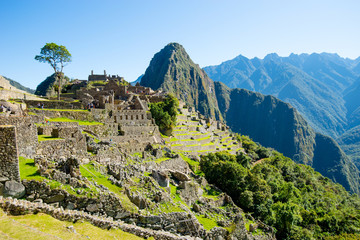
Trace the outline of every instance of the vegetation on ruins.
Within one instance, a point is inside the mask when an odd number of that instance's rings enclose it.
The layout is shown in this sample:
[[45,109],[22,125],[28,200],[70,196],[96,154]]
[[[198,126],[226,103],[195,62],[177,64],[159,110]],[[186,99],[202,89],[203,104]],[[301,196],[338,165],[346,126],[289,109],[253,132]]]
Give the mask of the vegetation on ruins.
[[155,122],[159,127],[160,132],[168,136],[170,135],[176,123],[177,109],[179,105],[179,102],[177,98],[170,94],[163,101],[156,103],[151,103],[150,106],[150,111],[152,115],[152,116],[155,120]]
[[308,166],[296,163],[276,151],[265,148],[253,142],[247,137],[240,137],[245,151],[235,156],[225,152],[211,153],[202,157],[200,164],[201,168],[209,182],[213,183],[229,194],[240,207],[265,223],[275,228],[277,238],[282,239],[303,239],[324,238],[343,234],[354,239],[360,237],[360,214],[358,210],[360,206],[360,200],[358,196],[349,194],[342,186],[333,182]]
[[61,89],[62,85],[62,80],[64,76],[63,71],[63,67],[64,67],[66,63],[71,62],[71,55],[70,53],[65,46],[54,44],[56,43],[46,43],[46,45],[41,49],[40,54],[35,56],[35,60],[42,62],[49,63],[53,69],[55,74],[55,77],[58,83],[58,90],[57,88],[58,96],[58,100],[60,100]]

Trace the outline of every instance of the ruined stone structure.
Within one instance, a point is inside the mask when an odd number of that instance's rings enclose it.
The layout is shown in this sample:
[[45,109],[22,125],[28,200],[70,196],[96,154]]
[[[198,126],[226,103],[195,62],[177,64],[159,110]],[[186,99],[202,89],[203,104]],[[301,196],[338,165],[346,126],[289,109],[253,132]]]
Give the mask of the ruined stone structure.
[[73,155],[80,156],[85,156],[87,153],[86,140],[78,123],[74,122],[75,123],[54,123],[42,125],[38,127],[38,135],[46,135],[50,136],[54,138],[62,138],[57,140],[45,141],[40,141],[35,154],[48,157],[52,159],[62,157],[69,157]]
[[16,128],[16,136],[17,136],[16,140],[18,148],[19,155],[22,156],[29,158],[33,158],[34,157],[38,142],[37,135],[37,128],[33,121],[31,117],[19,116],[13,117],[0,117],[0,125],[14,125]]
[[9,180],[13,180],[18,182],[20,181],[19,164],[17,147],[16,132],[15,126],[7,125],[0,125],[0,178],[4,178],[5,181]]
[[104,74],[94,74],[92,69],[91,73],[92,74],[88,76],[88,81],[107,81],[111,80],[116,81],[120,81],[118,82],[124,81],[124,78],[117,75],[107,75],[105,70],[104,69]]

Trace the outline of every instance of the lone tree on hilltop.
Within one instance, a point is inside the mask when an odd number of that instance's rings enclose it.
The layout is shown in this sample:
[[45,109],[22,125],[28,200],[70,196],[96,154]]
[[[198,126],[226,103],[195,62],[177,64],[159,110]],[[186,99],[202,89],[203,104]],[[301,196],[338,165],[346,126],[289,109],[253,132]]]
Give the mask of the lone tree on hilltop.
[[54,70],[55,74],[55,78],[58,82],[58,100],[60,100],[60,96],[62,83],[63,73],[63,67],[64,67],[66,63],[71,62],[71,55],[65,46],[60,45],[60,46],[54,43],[46,43],[46,44],[42,49],[41,47],[40,55],[35,55],[35,60],[39,61],[40,62],[44,62],[49,63]]

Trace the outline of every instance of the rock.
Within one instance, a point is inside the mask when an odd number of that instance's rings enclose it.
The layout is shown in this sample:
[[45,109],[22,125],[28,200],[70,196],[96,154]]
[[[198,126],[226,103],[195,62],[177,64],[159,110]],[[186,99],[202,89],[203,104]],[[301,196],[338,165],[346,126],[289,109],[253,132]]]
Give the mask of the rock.
[[197,127],[197,131],[201,132],[203,134],[207,133],[206,129],[202,126],[198,126],[200,127]]
[[70,226],[66,227],[67,229],[73,233],[77,233],[75,229],[71,224]]
[[56,203],[50,203],[49,205],[55,208],[59,208],[59,202],[54,202]]
[[29,201],[34,201],[35,197],[35,194],[32,194],[28,196],[25,198]]
[[9,178],[0,176],[0,183],[1,183],[5,182],[9,180]]
[[158,183],[161,187],[169,187],[169,178],[167,174],[163,171],[153,170],[151,175]]
[[162,149],[168,153],[171,153],[171,149],[167,147],[165,147]]
[[201,212],[201,208],[199,204],[195,203],[193,205],[193,210],[196,212]]
[[102,204],[89,204],[86,206],[86,210],[90,212],[98,212],[99,210],[102,206]]
[[43,201],[40,197],[39,199],[36,199],[32,202],[37,203],[43,203]]
[[192,179],[189,176],[184,173],[177,171],[172,171],[171,173],[173,177],[180,181],[189,181]]
[[51,196],[46,199],[45,200],[46,203],[49,203],[60,202],[64,200],[65,196],[61,194],[59,194]]
[[71,202],[69,202],[66,207],[67,210],[74,210],[75,208],[75,204]]
[[256,224],[250,224],[249,227],[249,231],[252,232],[256,231],[257,228]]
[[117,212],[115,218],[116,219],[124,219],[129,217],[132,215],[128,212]]
[[5,182],[5,184],[3,188],[3,193],[4,197],[8,197],[19,198],[23,197],[26,194],[25,187],[20,183],[12,180],[10,181]]
[[0,196],[4,195],[3,194],[4,184],[0,183]]
[[153,156],[157,157],[155,158],[159,158],[163,157],[163,153],[161,149],[154,149],[153,152]]
[[189,157],[190,159],[195,161],[200,162],[200,157],[196,155],[190,155]]

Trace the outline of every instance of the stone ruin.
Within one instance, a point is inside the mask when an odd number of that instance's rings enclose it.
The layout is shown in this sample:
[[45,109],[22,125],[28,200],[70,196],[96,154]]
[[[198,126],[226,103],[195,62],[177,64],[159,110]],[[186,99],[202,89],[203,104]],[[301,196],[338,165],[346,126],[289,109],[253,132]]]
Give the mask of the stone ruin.
[[7,125],[0,125],[0,196],[3,195],[7,197],[15,197],[19,198],[25,195],[25,188],[20,182],[20,178],[19,165],[17,144],[16,137],[16,130],[15,126]]

